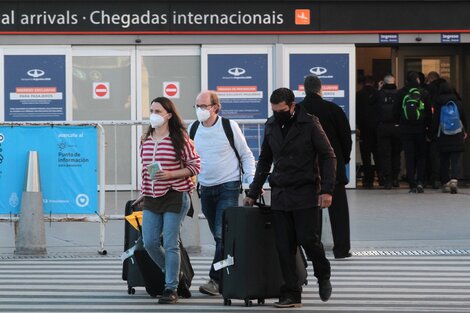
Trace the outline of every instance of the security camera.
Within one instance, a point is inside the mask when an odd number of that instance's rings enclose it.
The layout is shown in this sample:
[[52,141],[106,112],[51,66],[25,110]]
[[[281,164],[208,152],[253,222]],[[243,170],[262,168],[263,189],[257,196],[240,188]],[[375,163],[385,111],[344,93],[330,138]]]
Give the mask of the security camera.
[[418,42],[421,42],[422,41],[422,37],[418,36],[414,39]]

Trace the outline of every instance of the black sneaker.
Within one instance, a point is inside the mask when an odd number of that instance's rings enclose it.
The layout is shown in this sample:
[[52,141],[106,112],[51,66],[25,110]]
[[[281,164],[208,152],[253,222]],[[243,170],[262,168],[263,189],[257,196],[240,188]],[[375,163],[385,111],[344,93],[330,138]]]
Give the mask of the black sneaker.
[[417,193],[424,193],[424,190],[423,185],[419,184],[418,184],[416,188]]
[[274,305],[275,307],[280,308],[298,308],[302,307],[302,305],[301,301],[299,301],[292,299],[288,297],[281,297],[278,302],[275,302]]
[[318,281],[319,289],[319,294],[320,298],[323,302],[327,302],[329,299],[331,295],[332,291],[332,287],[329,279],[324,280]]
[[392,185],[395,189],[396,188],[400,187],[399,181],[398,180],[394,180],[392,181]]
[[159,300],[158,303],[161,304],[173,304],[177,303],[178,299],[178,296],[175,290],[169,289],[165,289],[163,292],[163,294]]
[[342,254],[336,255],[335,253],[334,258],[338,260],[349,258],[352,257],[352,253],[348,252],[347,254]]

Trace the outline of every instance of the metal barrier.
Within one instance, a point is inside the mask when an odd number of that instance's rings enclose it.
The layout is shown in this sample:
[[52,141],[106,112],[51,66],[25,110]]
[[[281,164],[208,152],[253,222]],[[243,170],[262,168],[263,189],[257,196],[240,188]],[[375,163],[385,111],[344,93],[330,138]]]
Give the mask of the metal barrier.
[[[138,160],[138,144],[140,136],[142,132],[142,126],[148,125],[148,121],[137,121],[130,120],[126,121],[85,121],[63,122],[0,122],[0,126],[95,126],[99,129],[98,149],[99,167],[98,185],[99,195],[98,211],[95,211],[95,215],[85,214],[62,215],[57,214],[44,216],[44,222],[99,222],[100,226],[100,248],[98,252],[103,255],[107,253],[105,246],[105,227],[107,222],[113,220],[123,220],[125,216],[121,213],[115,214],[107,214],[111,207],[118,208],[123,207],[123,203],[119,203],[118,198],[118,193],[122,191],[130,192],[129,199],[134,197],[134,192],[137,193],[140,186],[140,163]],[[131,127],[131,149],[128,151],[131,157],[131,175],[130,184],[119,184],[117,175],[119,166],[118,156],[126,153],[121,151],[118,153],[117,149],[118,145],[118,127],[129,126]],[[247,129],[253,130],[248,125],[256,125],[256,132],[257,145],[256,149],[260,151],[262,140],[261,135],[266,120],[236,120],[239,124],[244,134]],[[106,167],[106,162],[110,160],[105,157],[113,152],[114,156],[113,160],[114,164],[114,184],[106,185]],[[114,151],[108,151],[107,147],[105,127],[113,127],[113,134],[108,133],[108,137],[114,135]],[[15,214],[0,214],[0,222],[17,222],[19,217]],[[114,193],[114,201],[109,201],[109,193]],[[195,120],[185,120],[185,123],[188,125]],[[259,155],[254,153],[256,157]],[[135,137],[132,136],[135,132]]]

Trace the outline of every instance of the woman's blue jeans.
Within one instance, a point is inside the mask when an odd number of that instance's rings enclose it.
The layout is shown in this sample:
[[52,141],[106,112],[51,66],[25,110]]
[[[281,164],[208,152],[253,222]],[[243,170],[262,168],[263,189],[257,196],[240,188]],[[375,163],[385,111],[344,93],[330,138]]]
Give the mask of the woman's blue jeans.
[[[179,282],[180,264],[180,249],[179,244],[180,230],[183,221],[190,207],[190,195],[185,191],[182,195],[183,199],[181,209],[179,213],[166,212],[164,213],[155,213],[144,208],[143,215],[142,229],[144,246],[150,256],[165,274],[165,289],[176,290]],[[163,237],[163,248],[161,244],[161,234]]]
[[[219,262],[223,258],[222,251],[222,227],[223,219],[222,219],[224,210],[228,207],[238,206],[238,201],[240,193],[240,181],[233,181],[210,187],[201,186],[201,209],[207,220],[211,232],[214,238],[216,244],[216,248],[213,263]],[[220,272],[216,272],[213,266],[211,266],[209,277],[217,283],[220,283]]]

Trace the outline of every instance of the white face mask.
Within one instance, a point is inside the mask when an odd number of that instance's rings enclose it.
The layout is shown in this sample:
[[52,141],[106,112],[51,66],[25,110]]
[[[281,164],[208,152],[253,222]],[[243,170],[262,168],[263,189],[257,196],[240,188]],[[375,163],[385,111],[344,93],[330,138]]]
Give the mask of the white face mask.
[[196,111],[197,118],[200,122],[204,122],[208,120],[210,116],[211,115],[210,110],[200,109],[202,108],[197,108]]
[[150,115],[150,123],[153,128],[158,128],[162,126],[164,124],[165,120],[162,116],[158,114],[153,113],[151,114]]

